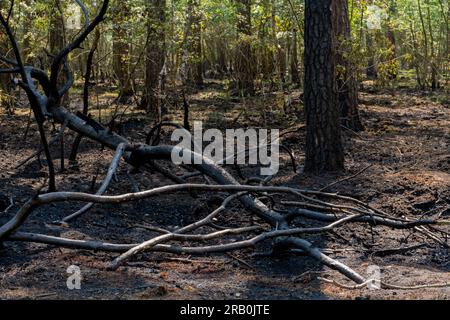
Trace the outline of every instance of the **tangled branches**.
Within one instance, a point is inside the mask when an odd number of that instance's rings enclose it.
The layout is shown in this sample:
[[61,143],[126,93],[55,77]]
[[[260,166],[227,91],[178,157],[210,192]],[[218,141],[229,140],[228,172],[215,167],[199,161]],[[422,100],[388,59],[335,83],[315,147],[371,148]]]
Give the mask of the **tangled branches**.
[[[61,98],[73,85],[73,76],[67,76],[68,82],[59,89],[57,79],[61,70],[68,72],[67,56],[80,45],[103,19],[107,11],[109,0],[104,0],[97,15],[91,22],[81,1],[76,2],[82,7],[85,18],[85,26],[75,40],[54,56],[50,76],[44,71],[31,66],[25,66],[8,20],[0,14],[0,20],[10,40],[16,60],[2,57],[0,61],[9,65],[10,69],[1,69],[0,73],[16,74],[20,76],[18,82],[27,95],[37,123],[48,165],[50,193],[38,194],[23,205],[9,221],[0,227],[0,242],[19,241],[40,243],[70,248],[120,253],[106,268],[115,270],[140,253],[157,251],[175,254],[203,254],[221,253],[255,247],[259,244],[270,242],[275,252],[280,251],[298,250],[339,272],[360,286],[369,281],[347,265],[330,257],[305,239],[307,235],[328,233],[348,224],[366,224],[375,227],[388,227],[394,229],[414,229],[430,235],[427,227],[447,223],[439,219],[425,219],[413,220],[394,217],[359,200],[337,194],[279,186],[257,185],[241,185],[231,174],[211,160],[192,151],[170,146],[147,144],[135,144],[99,124],[71,112],[60,105]],[[68,201],[85,202],[86,206],[61,220],[66,224],[88,212],[94,204],[118,204],[157,197],[182,192],[224,193],[226,197],[221,205],[203,218],[179,229],[171,230],[155,228],[161,234],[140,243],[109,243],[98,240],[78,240],[40,234],[24,233],[19,230],[35,210],[46,205]],[[76,192],[56,192],[55,173],[43,125],[47,120],[51,120],[116,152],[106,177],[96,195]],[[152,166],[179,184],[160,187],[138,192],[116,195],[104,195],[122,159],[132,167]],[[184,154],[192,159],[192,169],[212,180],[215,184],[191,184],[184,181],[190,177],[186,174],[183,179],[168,172],[159,163],[170,160],[173,152]],[[242,213],[257,217],[258,224],[244,225],[237,228],[227,228],[211,231],[213,219],[225,214],[231,207],[238,208],[238,200],[242,207]],[[319,227],[299,227],[295,224],[298,219],[320,222]],[[229,241],[229,235],[241,236],[240,241]],[[270,205],[264,203],[263,199],[269,199]],[[152,133],[147,140],[151,143]]]
[[[158,251],[176,254],[202,254],[221,253],[254,247],[258,244],[270,240],[275,248],[284,250],[299,249],[329,267],[338,271],[359,285],[368,281],[349,267],[329,257],[300,236],[330,232],[346,224],[357,223],[389,227],[395,229],[406,229],[446,223],[438,220],[420,220],[412,221],[392,217],[356,199],[329,193],[285,187],[238,185],[179,184],[181,185],[169,185],[140,192],[112,196],[96,195],[72,192],[61,192],[38,195],[25,204],[10,221],[0,228],[0,241],[29,241],[73,248],[122,253],[106,267],[114,270],[139,253],[145,252]],[[173,231],[160,229],[160,235],[138,244],[114,244],[97,241],[88,241],[68,239],[44,235],[19,232],[17,230],[38,207],[55,203],[69,201],[79,201],[100,204],[112,203],[116,204],[157,197],[166,194],[194,191],[201,192],[225,192],[231,195],[226,198],[220,206],[204,218],[186,226]],[[214,218],[224,213],[238,199],[244,204],[252,202],[266,212],[267,216],[261,215],[262,223],[266,222],[268,226],[252,225],[206,233],[199,232],[203,227],[210,226]],[[302,201],[282,201],[278,204],[285,207],[276,211],[268,209],[256,196],[262,194],[266,197],[272,197],[275,193],[293,196]],[[225,238],[230,235],[244,235],[246,234],[257,234],[240,241],[202,246],[179,246],[179,242],[200,243]],[[292,222],[299,217],[326,222],[322,227],[293,227]],[[325,198],[348,203],[338,204],[318,199]],[[117,162],[117,156],[123,148],[121,144],[112,162]],[[110,169],[108,176],[112,175]]]

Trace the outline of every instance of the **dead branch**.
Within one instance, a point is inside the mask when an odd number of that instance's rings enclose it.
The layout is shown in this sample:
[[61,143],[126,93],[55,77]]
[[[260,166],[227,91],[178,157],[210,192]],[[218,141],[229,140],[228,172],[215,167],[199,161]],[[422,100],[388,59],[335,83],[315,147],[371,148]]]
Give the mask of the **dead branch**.
[[[122,253],[107,266],[113,270],[140,253],[157,251],[175,254],[203,255],[213,253],[223,253],[250,248],[269,240],[278,248],[299,250],[338,272],[359,285],[367,284],[367,280],[350,267],[326,255],[301,236],[331,232],[350,223],[364,223],[373,226],[385,226],[395,229],[414,229],[446,244],[424,227],[444,223],[440,218],[413,220],[396,218],[359,200],[337,194],[283,187],[267,186],[272,177],[258,181],[259,186],[242,185],[219,164],[192,151],[173,146],[151,145],[155,132],[159,134],[163,123],[151,130],[147,137],[147,144],[134,144],[83,114],[75,114],[61,106],[61,97],[72,87],[74,78],[68,67],[68,55],[80,46],[104,18],[108,8],[109,0],[103,0],[97,15],[90,21],[88,12],[81,0],[76,0],[84,15],[85,25],[76,38],[52,58],[50,77],[45,70],[24,65],[17,42],[7,19],[0,14],[0,21],[6,32],[14,53],[15,61],[4,57],[0,59],[10,67],[0,72],[20,75],[19,85],[26,93],[37,122],[49,170],[49,186],[51,191],[56,189],[54,169],[44,129],[44,122],[50,119],[77,133],[79,137],[85,137],[116,152],[104,181],[95,195],[77,192],[55,192],[37,195],[25,203],[7,223],[0,227],[0,241],[21,241],[41,243],[69,248]],[[76,240],[17,231],[37,208],[50,204],[72,201],[89,203],[77,212],[63,219],[68,221],[83,214],[94,204],[117,204],[145,199],[178,192],[222,192],[230,194],[220,206],[205,217],[175,231],[159,230],[160,235],[141,243],[131,244],[115,244],[92,240]],[[135,168],[150,166],[180,184],[161,187],[139,192],[117,195],[104,196],[121,158]],[[264,227],[254,225],[237,228],[220,228],[217,232],[201,233],[209,226],[214,225],[213,219],[226,211],[234,200],[239,200],[247,212],[259,218]],[[192,167],[205,177],[212,184],[186,184],[183,178],[173,176],[157,161],[170,161],[173,153],[183,154],[191,159]],[[300,217],[326,223],[317,227],[292,227],[291,222]],[[243,240],[197,246],[190,244],[225,238],[229,235],[239,235]],[[275,210],[279,194],[295,197],[297,201],[282,201],[283,210]],[[59,89],[57,80],[62,72],[66,73],[67,82]],[[256,197],[262,195],[272,203],[268,206]],[[179,246],[175,242],[189,242],[189,246]],[[294,168],[296,164],[292,153],[288,149]],[[243,236],[250,233],[257,233],[252,238]]]
[[[426,285],[408,286],[402,286],[390,284],[385,282],[381,282],[381,288],[385,289],[396,290],[417,290],[429,288],[445,288],[450,287],[450,283],[430,284]],[[357,285],[349,285],[343,284],[334,280],[320,277],[318,279],[330,284],[332,284],[344,289],[351,290],[356,290],[364,288],[370,284],[374,283],[374,279],[370,279],[364,282]]]
[[285,241],[290,244],[294,247],[301,249],[306,253],[317,260],[321,262],[332,269],[336,270],[358,284],[366,283],[366,279],[350,268],[342,263],[329,257],[321,252],[320,250],[307,241],[303,239],[295,238],[292,238]]
[[[74,201],[100,203],[122,203],[145,199],[166,193],[171,193],[196,190],[201,191],[246,192],[278,192],[294,194],[303,197],[308,193],[318,193],[314,191],[302,190],[286,187],[260,186],[232,185],[214,185],[192,184],[183,184],[181,185],[172,185],[160,187],[137,193],[132,193],[114,196],[109,196],[95,195],[77,192],[58,192],[39,195],[24,204],[10,221],[0,228],[0,240],[14,231],[23,223],[36,207],[48,204],[67,201]],[[352,209],[358,213],[366,216],[357,219],[365,218],[364,222],[370,223],[371,221],[394,228],[403,229],[412,228],[418,226],[438,224],[440,221],[432,220],[420,220],[411,222],[409,221],[403,222],[380,216],[375,213],[356,208]],[[269,223],[273,222],[277,225],[285,222],[284,217],[276,212],[267,208],[262,202],[255,200],[249,196],[240,194],[239,198],[245,207],[252,212],[258,215],[264,220]],[[300,209],[291,213],[294,215],[305,215],[317,220],[326,221],[336,221],[336,215],[329,215],[311,211]]]
[[[96,194],[101,195],[105,193],[110,184],[113,177],[117,171],[118,166],[125,148],[125,144],[121,143],[118,147],[114,156],[112,160],[106,176]],[[94,203],[88,203],[82,208],[76,212],[62,219],[62,222],[66,223],[82,215],[91,209]]]

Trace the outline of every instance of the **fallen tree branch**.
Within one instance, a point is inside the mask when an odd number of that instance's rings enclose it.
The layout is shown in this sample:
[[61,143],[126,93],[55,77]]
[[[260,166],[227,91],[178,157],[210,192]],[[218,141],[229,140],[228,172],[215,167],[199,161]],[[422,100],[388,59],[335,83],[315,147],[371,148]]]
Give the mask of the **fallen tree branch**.
[[[299,250],[331,268],[336,270],[358,284],[366,283],[365,279],[354,270],[344,264],[329,257],[305,239],[297,238],[299,236],[329,232],[348,223],[367,223],[371,225],[382,225],[397,229],[412,229],[419,230],[435,240],[440,240],[424,227],[444,223],[438,219],[420,220],[399,219],[356,199],[336,194],[282,187],[265,186],[272,177],[258,181],[260,186],[240,185],[238,181],[217,163],[195,152],[177,147],[134,144],[83,114],[74,114],[60,105],[62,96],[72,87],[74,78],[68,67],[68,55],[85,41],[88,36],[104,18],[110,1],[104,0],[96,17],[90,23],[88,12],[80,0],[76,0],[84,14],[85,24],[79,35],[53,58],[50,77],[46,71],[24,65],[17,42],[8,23],[0,13],[0,22],[4,27],[9,38],[17,61],[6,62],[13,67],[2,72],[20,74],[22,79],[18,83],[26,92],[37,122],[43,146],[48,162],[50,179],[49,184],[51,190],[55,190],[55,176],[43,125],[50,118],[56,122],[76,132],[79,137],[86,137],[116,152],[103,184],[95,195],[77,192],[59,192],[37,195],[23,205],[7,223],[0,227],[0,241],[27,241],[81,249],[123,253],[109,265],[109,269],[115,269],[138,253],[156,251],[178,254],[198,254],[221,253],[253,247],[264,241],[273,240],[276,246],[283,246],[295,250]],[[225,192],[232,195],[223,202],[221,206],[204,218],[184,227],[174,231],[159,230],[161,235],[138,244],[117,244],[95,241],[75,240],[45,235],[16,232],[37,207],[50,204],[69,201],[78,201],[88,203],[85,207],[65,219],[71,220],[85,212],[94,204],[117,204],[151,198],[162,194],[193,191],[216,192]],[[231,234],[241,234],[259,231],[262,227],[252,226],[237,228],[222,228],[218,231],[205,234],[191,234],[198,228],[214,225],[213,218],[227,209],[227,205],[234,199],[239,200],[245,209],[272,227],[269,231],[265,230],[251,238],[237,241],[195,247],[174,245],[173,242],[201,242],[221,238]],[[121,157],[129,164],[137,168],[152,165],[163,174],[182,184],[166,186],[140,192],[111,196],[103,195],[116,171]],[[175,177],[163,167],[158,165],[156,161],[171,161],[173,153],[182,154],[191,160],[192,166],[208,180],[215,182],[208,185],[186,184],[182,178]],[[275,193],[293,196],[302,200],[296,204],[284,202],[286,206],[301,207],[293,209],[280,211],[275,210],[276,205],[275,196],[269,193]],[[329,224],[317,227],[292,227],[288,224],[298,217],[312,219]],[[67,83],[58,89],[58,79],[62,70],[66,73]],[[154,132],[161,129],[162,123],[159,128],[152,129],[146,140],[153,143]],[[291,151],[287,150],[295,167],[295,160]],[[261,200],[264,199],[270,199],[270,205],[265,205]],[[264,194],[263,198],[257,199],[256,194]],[[2,62],[9,60],[1,57]]]
[[[450,283],[428,284],[425,285],[407,286],[394,285],[386,282],[381,282],[381,289],[400,290],[419,290],[429,288],[445,288],[450,287]],[[330,284],[332,284],[344,289],[351,290],[355,290],[362,289],[372,283],[374,283],[374,279],[370,279],[364,282],[357,285],[349,285],[343,284],[334,280],[320,277],[318,279]]]
[[[299,195],[304,197],[304,193],[311,193],[316,194],[316,191],[303,190],[286,187],[258,186],[236,185],[214,185],[192,184],[184,184],[182,185],[173,185],[165,186],[137,193],[132,193],[114,196],[95,195],[78,192],[58,192],[39,195],[24,204],[10,221],[0,228],[0,240],[10,234],[20,226],[37,206],[53,203],[68,201],[74,201],[100,203],[122,203],[145,199],[166,193],[170,193],[195,190],[200,191],[247,192],[275,192],[290,193],[295,195]],[[284,217],[278,213],[268,209],[261,201],[253,199],[246,195],[241,195],[239,198],[248,209],[253,212],[259,214],[261,218],[267,222],[271,222],[275,221],[277,225],[284,221]],[[422,220],[403,223],[386,218],[377,216],[373,213],[354,208],[358,214],[364,214],[370,216],[365,218],[368,223],[373,219],[380,224],[384,223],[389,226],[395,228],[410,228],[416,226],[437,224],[436,220]],[[298,210],[295,214],[311,215],[320,220],[321,219],[337,219],[334,215],[321,214],[307,210]],[[271,216],[266,216],[268,210]]]
[[[125,144],[121,143],[118,147],[114,156],[112,160],[106,176],[96,194],[97,195],[103,195],[106,191],[110,184],[113,177],[117,171],[118,166],[122,157],[122,155],[125,149]],[[94,204],[92,203],[88,203],[82,208],[76,212],[62,219],[62,223],[66,223],[75,219],[79,217],[91,209]]]
[[[139,253],[150,249],[156,245],[165,242],[172,240],[179,239],[178,237],[184,233],[191,231],[208,224],[220,213],[225,210],[228,204],[238,196],[242,194],[235,194],[225,199],[221,206],[215,210],[205,218],[192,224],[182,228],[172,233],[162,235],[145,242],[131,249],[114,260],[107,268],[111,270],[115,270],[122,264],[133,256]],[[226,231],[224,230],[219,232]]]

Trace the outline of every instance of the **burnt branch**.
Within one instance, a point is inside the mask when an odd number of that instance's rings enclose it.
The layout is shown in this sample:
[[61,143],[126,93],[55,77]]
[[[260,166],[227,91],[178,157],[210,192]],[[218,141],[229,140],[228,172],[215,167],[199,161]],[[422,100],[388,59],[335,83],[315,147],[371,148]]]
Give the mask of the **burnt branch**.
[[[77,249],[122,253],[106,267],[115,269],[141,253],[157,251],[175,254],[199,254],[222,253],[254,247],[261,243],[270,241],[274,249],[278,248],[299,250],[338,272],[359,285],[366,283],[366,279],[350,267],[326,255],[302,237],[312,234],[330,233],[350,224],[368,224],[374,227],[386,227],[399,230],[412,229],[426,234],[435,241],[446,242],[431,232],[430,226],[449,224],[441,218],[412,220],[392,216],[359,200],[337,194],[268,185],[271,178],[254,180],[259,182],[260,186],[242,185],[228,172],[214,161],[192,151],[170,146],[148,144],[155,141],[154,136],[159,135],[162,125],[178,127],[172,124],[162,123],[149,132],[146,144],[134,144],[124,137],[115,133],[92,119],[86,113],[74,114],[60,105],[61,98],[73,86],[73,78],[68,65],[68,55],[82,44],[93,30],[104,20],[110,0],[104,0],[97,15],[90,22],[88,12],[81,0],[75,0],[83,11],[85,23],[83,30],[73,41],[53,57],[50,78],[44,70],[24,65],[17,42],[7,19],[0,14],[0,21],[8,36],[15,56],[15,61],[2,56],[0,60],[11,68],[1,69],[0,73],[19,74],[22,78],[17,82],[26,92],[37,123],[49,167],[50,189],[55,190],[54,170],[43,125],[48,117],[74,132],[116,152],[104,181],[97,194],[74,192],[55,192],[37,195],[25,203],[10,220],[0,227],[0,241],[23,241],[41,243]],[[139,243],[129,244],[113,244],[95,240],[89,241],[70,239],[39,234],[24,233],[19,230],[35,210],[46,205],[72,201],[88,203],[82,209],[63,220],[68,221],[83,214],[94,204],[117,204],[147,199],[181,192],[212,193],[222,192],[228,195],[221,205],[205,217],[177,230],[164,232],[160,235]],[[176,181],[180,185],[170,185],[139,192],[117,195],[104,195],[122,159],[132,167],[153,166],[160,172]],[[181,178],[170,174],[160,163],[170,161],[173,152],[190,157],[193,168],[212,184],[188,184]],[[229,229],[209,232],[215,218],[238,206],[237,200],[243,208],[241,213],[251,215],[260,223]],[[298,218],[313,220],[320,226],[314,227],[299,227],[292,223]],[[59,89],[57,80],[61,71],[66,73],[68,81]],[[230,235],[239,235],[242,239],[236,241],[226,238]],[[294,167],[296,166],[292,152],[287,149]],[[189,242],[188,246],[181,246],[178,242]],[[37,89],[36,80],[42,88],[42,93]],[[271,203],[267,206],[263,201],[268,199]],[[206,240],[212,243],[203,244]],[[219,239],[220,243],[212,242]]]

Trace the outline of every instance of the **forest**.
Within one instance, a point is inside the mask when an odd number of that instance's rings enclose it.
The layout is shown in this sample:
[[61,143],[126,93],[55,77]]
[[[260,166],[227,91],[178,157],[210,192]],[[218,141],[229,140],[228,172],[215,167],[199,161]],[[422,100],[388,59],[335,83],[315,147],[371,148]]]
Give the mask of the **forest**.
[[279,299],[283,300],[334,299],[448,299],[450,295],[450,103],[449,0],[0,0],[0,299],[171,299]]

